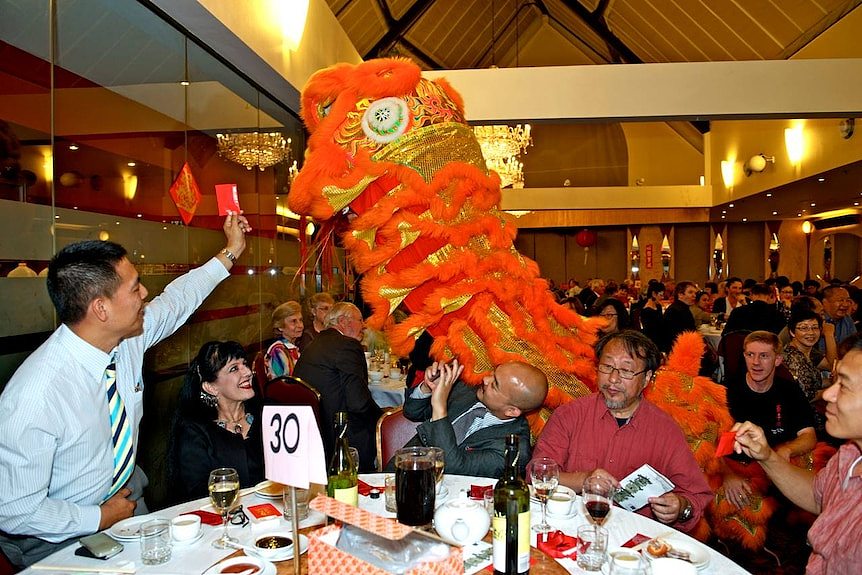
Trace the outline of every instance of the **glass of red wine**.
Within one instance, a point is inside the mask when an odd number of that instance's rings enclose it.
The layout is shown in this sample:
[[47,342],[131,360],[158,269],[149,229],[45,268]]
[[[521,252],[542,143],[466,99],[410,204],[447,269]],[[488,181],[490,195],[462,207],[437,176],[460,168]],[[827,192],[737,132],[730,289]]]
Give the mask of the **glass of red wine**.
[[588,476],[583,483],[582,496],[586,509],[594,524],[599,526],[603,525],[610,511],[611,504],[613,497],[614,489],[610,481],[606,478],[595,476]]
[[542,507],[542,518],[541,523],[533,526],[532,530],[539,533],[543,533],[553,530],[552,526],[548,524],[546,519],[547,507],[547,500],[551,496],[558,486],[560,469],[558,465],[553,459],[546,457],[542,457],[532,461],[528,466],[528,471],[533,490]]

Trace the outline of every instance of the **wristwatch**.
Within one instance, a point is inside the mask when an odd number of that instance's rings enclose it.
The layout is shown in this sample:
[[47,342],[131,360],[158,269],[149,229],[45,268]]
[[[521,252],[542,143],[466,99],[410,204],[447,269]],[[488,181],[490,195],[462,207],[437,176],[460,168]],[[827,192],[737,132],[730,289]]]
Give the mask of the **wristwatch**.
[[233,263],[235,263],[237,258],[232,252],[225,248],[223,249],[222,249],[220,253],[224,255],[227,259]]
[[679,496],[681,500],[684,502],[681,511],[679,512],[677,522],[685,522],[692,518],[693,514],[693,508],[690,502],[687,498]]

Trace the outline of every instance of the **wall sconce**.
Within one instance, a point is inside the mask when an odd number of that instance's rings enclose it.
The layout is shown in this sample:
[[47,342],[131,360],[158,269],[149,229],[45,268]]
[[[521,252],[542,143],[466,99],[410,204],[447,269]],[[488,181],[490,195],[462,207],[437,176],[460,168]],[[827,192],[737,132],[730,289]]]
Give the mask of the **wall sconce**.
[[802,159],[804,151],[804,142],[802,126],[798,126],[785,129],[785,145],[789,160],[793,164],[798,164]]
[[722,160],[721,163],[721,170],[722,178],[725,188],[732,188],[734,184],[734,166],[735,162],[730,160]]
[[802,231],[806,237],[806,274],[805,279],[808,280],[811,278],[810,271],[810,251],[811,233],[813,229],[811,222],[806,220],[802,224]]
[[775,163],[775,156],[767,156],[762,153],[752,156],[743,166],[743,171],[748,178],[753,173],[759,173],[764,171],[768,163]]

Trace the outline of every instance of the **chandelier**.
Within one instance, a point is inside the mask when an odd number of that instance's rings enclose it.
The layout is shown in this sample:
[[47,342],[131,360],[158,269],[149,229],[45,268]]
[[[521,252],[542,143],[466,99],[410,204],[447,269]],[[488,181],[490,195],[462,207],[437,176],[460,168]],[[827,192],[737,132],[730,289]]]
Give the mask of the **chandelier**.
[[496,171],[501,180],[501,187],[523,188],[523,163],[518,159],[521,152],[526,153],[526,148],[532,145],[531,128],[528,123],[523,126],[519,124],[514,127],[503,125],[496,125],[474,126],[473,131],[480,145],[488,169]]
[[282,134],[277,132],[267,133],[251,132],[253,133],[244,133],[216,134],[218,143],[218,152],[220,156],[240,164],[250,171],[255,165],[262,171],[266,168],[290,158],[290,150],[287,145],[291,143],[291,138],[285,139]]

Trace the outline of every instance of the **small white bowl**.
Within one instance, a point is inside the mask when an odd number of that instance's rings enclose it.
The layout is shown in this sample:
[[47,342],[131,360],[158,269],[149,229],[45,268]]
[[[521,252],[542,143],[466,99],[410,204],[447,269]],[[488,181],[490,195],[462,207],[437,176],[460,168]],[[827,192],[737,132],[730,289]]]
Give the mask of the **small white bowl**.
[[[252,546],[260,557],[268,560],[282,554],[287,550],[293,548],[293,541],[292,536],[287,532],[267,532],[255,536]],[[274,540],[273,546],[266,546],[265,541]]]
[[376,371],[370,371],[369,374],[369,379],[374,382],[378,382],[382,381],[384,375],[382,371],[378,371],[374,370]]

